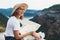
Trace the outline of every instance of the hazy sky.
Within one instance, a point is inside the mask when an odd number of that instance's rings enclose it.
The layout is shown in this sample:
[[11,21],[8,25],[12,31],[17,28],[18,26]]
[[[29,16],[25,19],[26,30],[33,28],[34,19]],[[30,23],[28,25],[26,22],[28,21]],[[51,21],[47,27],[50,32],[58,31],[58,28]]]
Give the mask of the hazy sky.
[[60,0],[1,0],[0,3],[0,8],[9,8],[14,6],[15,4],[20,3],[27,3],[29,6],[28,10],[29,9],[35,9],[39,10],[40,8],[40,10],[46,8],[47,8],[55,4],[60,4]]

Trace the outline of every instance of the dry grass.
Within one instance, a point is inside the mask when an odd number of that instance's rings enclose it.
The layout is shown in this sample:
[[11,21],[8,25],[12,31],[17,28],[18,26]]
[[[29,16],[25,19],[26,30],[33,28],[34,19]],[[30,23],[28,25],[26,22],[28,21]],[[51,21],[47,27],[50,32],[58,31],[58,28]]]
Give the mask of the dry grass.
[[5,31],[5,27],[0,26],[0,32],[4,32]]

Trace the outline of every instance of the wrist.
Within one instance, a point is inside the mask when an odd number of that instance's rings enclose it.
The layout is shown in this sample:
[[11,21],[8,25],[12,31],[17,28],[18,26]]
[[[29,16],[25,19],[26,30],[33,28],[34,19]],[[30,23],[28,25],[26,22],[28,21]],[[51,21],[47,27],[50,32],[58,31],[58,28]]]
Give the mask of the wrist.
[[35,31],[31,31],[31,35],[33,36],[34,32]]

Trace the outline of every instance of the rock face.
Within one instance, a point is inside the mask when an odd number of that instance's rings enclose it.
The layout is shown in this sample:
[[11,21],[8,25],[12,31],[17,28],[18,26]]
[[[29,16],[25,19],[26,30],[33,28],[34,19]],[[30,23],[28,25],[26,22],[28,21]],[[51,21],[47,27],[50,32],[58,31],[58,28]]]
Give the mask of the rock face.
[[60,4],[56,4],[58,5],[54,5],[48,8],[41,10],[43,11],[38,11],[36,16],[34,18],[30,19],[30,20],[35,22],[41,24],[41,27],[35,32],[40,32],[40,31],[44,32],[46,36],[45,37],[46,40],[60,40],[60,34],[59,36],[60,32],[60,26],[59,28],[60,24]]

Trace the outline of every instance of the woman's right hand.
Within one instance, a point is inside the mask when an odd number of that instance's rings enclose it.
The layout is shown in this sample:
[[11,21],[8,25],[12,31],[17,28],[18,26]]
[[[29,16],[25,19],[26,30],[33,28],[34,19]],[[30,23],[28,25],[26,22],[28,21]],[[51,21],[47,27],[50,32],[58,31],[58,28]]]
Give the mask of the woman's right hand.
[[31,32],[31,33],[33,37],[38,38],[36,39],[41,39],[40,35],[34,31]]
[[29,32],[32,33],[30,35],[34,36],[32,35],[36,32],[34,31]]

